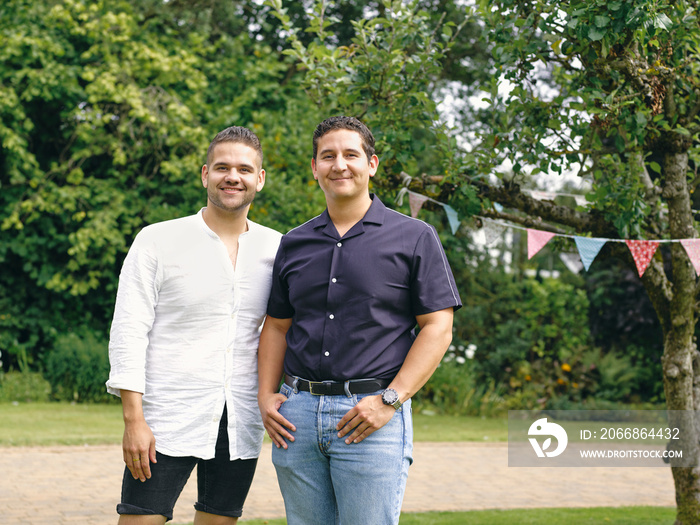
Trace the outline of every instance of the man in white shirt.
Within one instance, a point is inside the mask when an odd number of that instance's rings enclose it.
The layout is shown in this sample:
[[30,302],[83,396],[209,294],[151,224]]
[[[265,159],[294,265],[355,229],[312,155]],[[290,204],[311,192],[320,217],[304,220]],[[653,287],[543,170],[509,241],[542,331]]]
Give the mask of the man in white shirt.
[[211,143],[200,177],[207,192],[207,206],[194,215],[147,226],[138,234],[126,258],[120,276],[109,347],[111,370],[106,389],[122,399],[124,421],[123,454],[126,465],[122,489],[122,501],[117,507],[120,525],[164,523],[172,518],[174,505],[194,466],[197,466],[198,494],[194,523],[198,525],[236,524],[253,477],[264,431],[257,405],[257,349],[271,284],[271,272],[281,234],[246,219],[255,194],[264,187],[263,153],[258,137],[245,127],[230,127],[219,133]]

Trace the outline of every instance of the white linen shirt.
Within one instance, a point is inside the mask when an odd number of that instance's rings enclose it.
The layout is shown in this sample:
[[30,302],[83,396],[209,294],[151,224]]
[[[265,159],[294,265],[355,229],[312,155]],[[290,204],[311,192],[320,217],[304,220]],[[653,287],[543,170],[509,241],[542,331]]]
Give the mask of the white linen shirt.
[[240,235],[235,271],[223,242],[204,222],[202,209],[199,214],[146,226],[136,237],[125,259],[120,276],[109,346],[111,368],[107,388],[110,393],[119,396],[122,389],[141,392],[144,416],[156,439],[156,450],[169,456],[192,456],[204,459],[213,459],[224,403],[227,408],[230,459],[250,459],[259,457],[264,430],[257,404],[257,351],[271,284],[271,273],[281,234],[248,220],[248,231]]

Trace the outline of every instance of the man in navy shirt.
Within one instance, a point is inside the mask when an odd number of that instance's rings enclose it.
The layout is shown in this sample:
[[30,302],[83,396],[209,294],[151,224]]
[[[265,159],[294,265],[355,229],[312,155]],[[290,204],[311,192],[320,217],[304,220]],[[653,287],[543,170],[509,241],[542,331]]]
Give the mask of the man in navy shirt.
[[411,397],[425,384],[440,362],[452,339],[453,311],[462,306],[449,265],[434,227],[386,208],[376,196],[369,194],[369,179],[376,174],[379,160],[374,151],[374,139],[368,128],[354,117],[333,117],[321,122],[314,133],[312,171],[326,197],[327,211],[283,236],[275,261],[271,294],[259,349],[259,404],[266,430],[274,443],[272,458],[284,499],[288,525],[369,524],[385,525],[398,523],[412,451]]

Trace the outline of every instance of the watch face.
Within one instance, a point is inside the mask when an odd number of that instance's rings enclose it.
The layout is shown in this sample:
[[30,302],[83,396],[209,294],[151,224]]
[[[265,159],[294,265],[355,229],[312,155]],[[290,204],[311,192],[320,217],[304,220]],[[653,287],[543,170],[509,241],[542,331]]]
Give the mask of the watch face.
[[391,389],[386,389],[382,394],[382,399],[384,403],[388,405],[392,405],[394,403],[398,400],[398,394],[395,390]]

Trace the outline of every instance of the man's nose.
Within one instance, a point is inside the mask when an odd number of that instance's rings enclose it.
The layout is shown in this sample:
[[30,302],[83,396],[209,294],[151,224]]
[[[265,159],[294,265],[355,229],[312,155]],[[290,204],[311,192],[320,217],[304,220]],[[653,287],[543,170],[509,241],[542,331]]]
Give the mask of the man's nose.
[[337,156],[333,165],[333,168],[337,171],[343,171],[347,168],[347,164],[346,162],[342,156]]
[[229,181],[236,182],[240,180],[240,174],[236,168],[232,168],[226,172],[225,181]]

